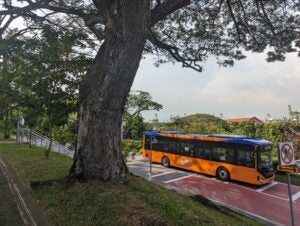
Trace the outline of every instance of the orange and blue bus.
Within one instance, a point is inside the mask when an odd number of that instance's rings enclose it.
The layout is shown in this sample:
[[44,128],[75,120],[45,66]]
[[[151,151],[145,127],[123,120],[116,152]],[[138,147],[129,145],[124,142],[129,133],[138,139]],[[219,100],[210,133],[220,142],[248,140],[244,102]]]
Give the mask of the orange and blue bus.
[[143,147],[143,157],[157,163],[161,163],[164,167],[175,167],[209,175],[215,176],[224,181],[234,180],[259,185],[270,183],[274,180],[274,171],[272,163],[272,143],[266,140],[258,138],[249,138],[245,136],[231,135],[213,135],[187,134],[180,132],[156,132],[151,131],[144,132]]

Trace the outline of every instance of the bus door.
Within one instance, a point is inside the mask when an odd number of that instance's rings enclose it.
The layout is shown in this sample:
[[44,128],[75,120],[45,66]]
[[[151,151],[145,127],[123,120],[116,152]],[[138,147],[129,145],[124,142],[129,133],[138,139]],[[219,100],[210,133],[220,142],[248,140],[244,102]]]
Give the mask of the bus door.
[[256,171],[255,166],[255,153],[254,149],[245,149],[239,148],[235,150],[237,155],[236,158],[236,167],[233,167],[231,174],[231,179],[244,181],[247,182],[255,182],[256,180],[256,176],[257,176],[255,172]]
[[197,172],[203,173],[211,175],[215,175],[215,171],[216,171],[214,162],[211,160],[213,160],[212,151],[213,146],[208,144],[204,144],[203,142],[197,142],[196,145],[194,157],[194,170]]
[[175,158],[176,163],[177,167],[178,167],[186,169],[193,170],[192,165],[193,167],[194,161],[194,156],[195,152],[194,148],[194,144],[192,140],[187,140],[185,141],[180,141],[177,154]]

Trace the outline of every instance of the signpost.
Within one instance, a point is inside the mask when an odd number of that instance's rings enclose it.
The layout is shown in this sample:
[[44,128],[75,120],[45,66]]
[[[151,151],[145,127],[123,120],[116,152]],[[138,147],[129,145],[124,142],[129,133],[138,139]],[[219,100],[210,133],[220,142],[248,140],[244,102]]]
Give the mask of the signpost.
[[148,175],[148,181],[151,181],[152,179],[152,144],[154,144],[158,143],[157,138],[156,140],[155,136],[150,136],[150,164],[149,168],[150,167]]
[[280,165],[291,165],[295,164],[294,153],[294,151],[293,146],[291,142],[283,142],[279,143],[280,161]]
[[279,154],[278,152],[279,160],[279,164],[280,164],[277,168],[277,170],[284,172],[286,172],[288,179],[288,191],[290,204],[291,220],[292,226],[294,226],[295,225],[294,216],[293,199],[292,201],[291,187],[290,174],[291,173],[299,172],[300,170],[295,164],[294,153],[293,144],[290,142],[280,142],[279,145]]

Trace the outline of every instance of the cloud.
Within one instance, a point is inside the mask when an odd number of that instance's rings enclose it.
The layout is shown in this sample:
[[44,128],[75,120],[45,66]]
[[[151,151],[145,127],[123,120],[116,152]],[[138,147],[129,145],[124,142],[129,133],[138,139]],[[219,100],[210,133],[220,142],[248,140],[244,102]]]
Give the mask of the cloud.
[[[139,89],[147,91],[152,95],[154,100],[160,103],[164,106],[164,110],[158,113],[160,119],[168,120],[170,115],[180,115],[194,113],[208,113],[218,115],[223,114],[225,118],[236,117],[245,117],[255,115],[263,119],[269,113],[275,118],[281,118],[288,115],[287,110],[288,103],[292,105],[293,109],[300,109],[299,93],[300,81],[300,69],[299,58],[294,54],[289,54],[285,62],[266,63],[264,54],[248,54],[247,59],[237,62],[234,67],[227,68],[219,67],[210,60],[205,66],[205,71],[200,74],[188,69],[182,68],[177,64],[174,65],[170,64],[163,65],[158,68],[152,66],[151,60],[147,59],[142,62],[132,89]],[[145,115],[151,118],[154,112]]]

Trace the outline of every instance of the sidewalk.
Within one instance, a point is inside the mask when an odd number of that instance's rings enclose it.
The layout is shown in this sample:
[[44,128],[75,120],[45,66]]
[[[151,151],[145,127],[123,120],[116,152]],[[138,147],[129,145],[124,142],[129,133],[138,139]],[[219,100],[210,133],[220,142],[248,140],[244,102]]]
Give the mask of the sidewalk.
[[44,226],[48,225],[47,221],[41,211],[37,206],[35,202],[32,198],[31,189],[23,184],[21,182],[18,177],[16,173],[10,165],[5,159],[0,156],[0,226]]
[[8,183],[1,170],[0,171],[0,224],[1,226],[5,226],[20,225],[20,226],[25,225],[19,213],[17,205],[14,199],[14,197],[11,193]]

